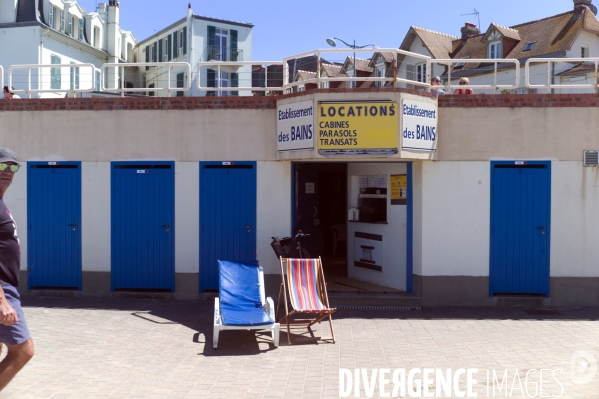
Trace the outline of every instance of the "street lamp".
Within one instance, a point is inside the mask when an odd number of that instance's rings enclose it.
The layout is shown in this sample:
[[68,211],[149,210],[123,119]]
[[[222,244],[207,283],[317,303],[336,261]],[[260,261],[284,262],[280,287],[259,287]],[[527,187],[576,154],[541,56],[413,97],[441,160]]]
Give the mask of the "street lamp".
[[[339,40],[340,41],[350,48],[354,49],[360,49],[365,48],[370,46],[374,48],[375,49],[379,48],[379,47],[373,44],[367,44],[362,46],[358,46],[356,45],[356,41],[354,38],[353,45],[348,43],[341,39],[336,37],[332,37],[334,38],[327,38],[326,40],[329,45],[335,48],[337,44],[336,44],[335,40]],[[354,50],[353,57],[353,78],[357,78],[356,69],[356,57],[355,52]],[[355,82],[352,82],[352,86],[354,86]]]

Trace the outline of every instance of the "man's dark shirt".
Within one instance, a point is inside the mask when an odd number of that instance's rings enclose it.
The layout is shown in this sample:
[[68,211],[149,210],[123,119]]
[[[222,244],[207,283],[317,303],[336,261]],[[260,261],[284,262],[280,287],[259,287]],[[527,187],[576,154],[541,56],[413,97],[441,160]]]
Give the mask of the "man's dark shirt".
[[9,284],[17,288],[19,283],[20,263],[20,246],[17,234],[17,229],[16,224],[2,199],[0,199],[0,284]]

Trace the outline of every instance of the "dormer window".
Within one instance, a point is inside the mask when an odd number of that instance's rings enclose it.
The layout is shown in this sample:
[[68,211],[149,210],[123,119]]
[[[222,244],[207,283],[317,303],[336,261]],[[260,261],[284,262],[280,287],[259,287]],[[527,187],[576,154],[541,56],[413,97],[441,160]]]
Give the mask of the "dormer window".
[[589,49],[588,45],[582,45],[581,48],[581,58],[588,58],[589,56]]
[[[385,66],[384,62],[380,62],[382,63],[377,63],[375,66],[375,75],[376,77],[381,79],[385,77],[386,72],[385,70]],[[375,82],[375,86],[380,88],[384,86],[385,82],[381,80],[382,81],[377,81]]]
[[501,41],[495,41],[490,43],[489,44],[489,53],[488,58],[491,59],[497,59],[502,58],[501,43]]
[[[461,61],[457,63],[454,68],[456,69],[458,68],[462,68],[465,64],[465,62]],[[468,59],[471,57],[463,57],[463,59]]]
[[528,51],[532,50],[532,49],[535,45],[537,42],[535,41],[533,42],[531,42],[527,43],[527,44],[523,50],[524,51]]

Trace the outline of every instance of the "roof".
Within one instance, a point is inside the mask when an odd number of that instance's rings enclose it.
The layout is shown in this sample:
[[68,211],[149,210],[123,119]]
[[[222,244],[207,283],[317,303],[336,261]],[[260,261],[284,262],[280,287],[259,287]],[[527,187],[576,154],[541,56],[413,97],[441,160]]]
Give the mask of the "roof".
[[574,76],[581,75],[592,72],[594,73],[595,69],[595,68],[594,64],[586,63],[577,63],[571,68],[563,72],[556,74],[556,76]]
[[336,77],[340,75],[341,71],[341,65],[336,65],[332,64],[322,63],[321,66],[321,73],[322,71],[326,72],[327,76],[330,77]]
[[[599,22],[591,10],[585,7],[581,13],[577,14],[574,10],[539,20],[516,25],[509,28],[501,27],[503,32],[509,33],[516,30],[520,38],[518,43],[505,54],[505,58],[524,59],[562,53],[571,49],[579,34],[584,30],[599,35]],[[459,50],[451,56],[455,59],[468,58],[487,58],[487,43],[483,41],[486,33],[463,39],[458,39],[453,44]],[[481,64],[467,64],[459,70],[467,70],[477,68]],[[529,42],[537,42],[530,51],[523,51]],[[491,24],[491,26],[498,29],[499,25]],[[510,38],[514,38],[513,32]]]
[[415,38],[417,37],[421,40],[434,59],[445,59],[450,58],[450,54],[453,49],[453,42],[458,39],[458,37],[422,28],[412,26],[401,45],[399,49],[409,50]]
[[304,81],[317,78],[316,77],[316,73],[310,71],[298,70],[295,76],[294,81]]
[[491,30],[491,28],[494,28],[501,33],[503,37],[519,41],[521,40],[518,30],[500,25],[498,24],[492,23],[487,31],[487,34],[485,34],[485,40],[487,35]]

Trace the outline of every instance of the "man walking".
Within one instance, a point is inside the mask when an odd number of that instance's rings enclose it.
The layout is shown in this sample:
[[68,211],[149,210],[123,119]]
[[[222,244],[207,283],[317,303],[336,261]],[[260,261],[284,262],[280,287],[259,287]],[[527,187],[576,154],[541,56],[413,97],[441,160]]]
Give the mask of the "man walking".
[[14,175],[20,168],[15,153],[7,148],[0,148],[0,351],[3,343],[7,346],[8,352],[6,356],[0,363],[0,392],[5,387],[33,356],[34,352],[33,342],[31,338],[21,305],[18,291],[20,267],[20,246],[17,233],[17,226],[3,200],[6,191],[12,182]]

